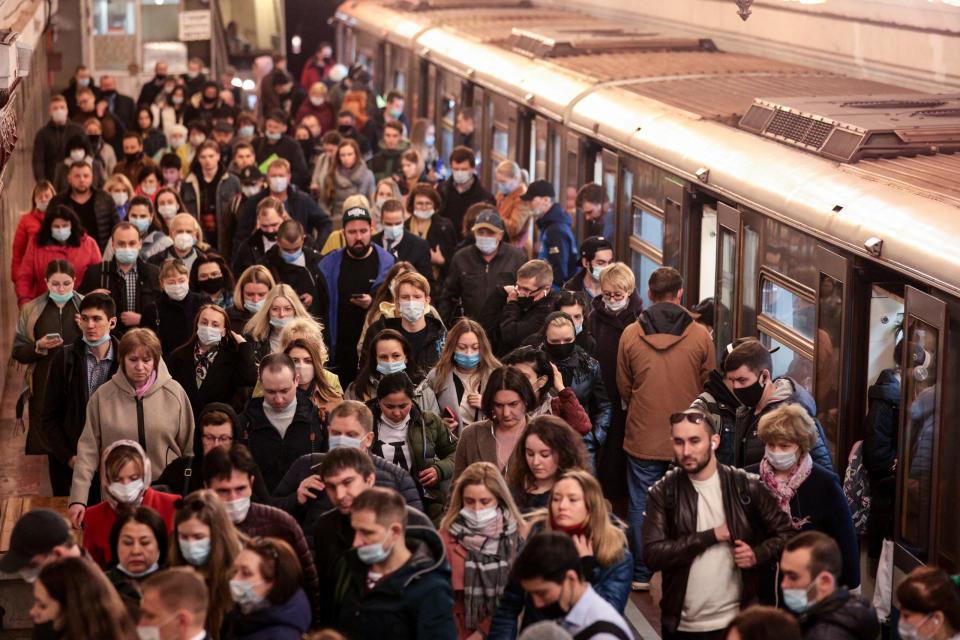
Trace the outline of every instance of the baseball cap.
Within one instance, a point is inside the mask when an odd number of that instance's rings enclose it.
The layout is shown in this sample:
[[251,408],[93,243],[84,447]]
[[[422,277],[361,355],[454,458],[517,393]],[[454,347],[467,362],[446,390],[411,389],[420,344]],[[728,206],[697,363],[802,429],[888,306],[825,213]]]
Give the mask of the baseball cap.
[[239,177],[242,184],[249,185],[257,184],[263,179],[263,175],[255,164],[244,168],[239,172]]
[[0,561],[0,571],[10,574],[20,571],[36,555],[49,553],[53,548],[64,543],[71,538],[72,534],[65,519],[57,512],[47,509],[37,509],[24,514],[15,525],[11,535],[9,549]]
[[214,131],[225,133],[230,133],[234,132],[233,126],[230,123],[230,122],[224,119],[219,119],[214,127]]
[[529,201],[536,197],[542,197],[546,196],[552,199],[556,198],[555,190],[552,184],[545,180],[536,180],[530,184],[524,194],[520,196],[520,199],[524,201]]
[[612,244],[604,236],[590,236],[583,241],[580,247],[579,257],[592,260],[598,251],[603,250],[613,250]]
[[483,228],[495,231],[505,231],[505,227],[502,220],[495,210],[489,209],[479,214],[472,228],[472,230]]
[[360,220],[372,223],[372,218],[368,210],[361,206],[355,206],[348,209],[343,213],[343,226],[345,226],[348,222]]

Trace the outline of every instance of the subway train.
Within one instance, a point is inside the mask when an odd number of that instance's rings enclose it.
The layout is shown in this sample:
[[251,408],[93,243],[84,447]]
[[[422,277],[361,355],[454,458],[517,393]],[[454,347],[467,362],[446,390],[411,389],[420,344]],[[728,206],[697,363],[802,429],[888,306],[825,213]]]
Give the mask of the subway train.
[[[960,570],[960,432],[948,418],[960,410],[960,367],[960,330],[952,331],[960,317],[960,152],[960,95],[928,94],[769,59],[720,51],[713,42],[595,18],[561,9],[507,1],[474,5],[468,0],[414,3],[359,0],[340,5],[335,16],[340,60],[368,59],[376,91],[397,88],[407,95],[407,112],[434,123],[439,154],[446,158],[456,141],[455,115],[469,107],[477,124],[473,140],[483,184],[491,186],[497,163],[513,158],[534,178],[552,181],[561,202],[573,213],[576,188],[591,181],[602,185],[618,259],[631,264],[642,292],[652,270],[664,264],[678,268],[685,279],[684,301],[688,306],[708,296],[715,300],[714,337],[718,351],[738,336],[755,336],[773,348],[774,375],[789,375],[813,393],[838,472],[842,474],[853,444],[863,438],[869,387],[883,370],[895,367],[894,349],[899,345],[902,378],[895,494],[895,582],[919,563],[937,564],[953,572]],[[584,238],[586,221],[577,213],[574,231]]]

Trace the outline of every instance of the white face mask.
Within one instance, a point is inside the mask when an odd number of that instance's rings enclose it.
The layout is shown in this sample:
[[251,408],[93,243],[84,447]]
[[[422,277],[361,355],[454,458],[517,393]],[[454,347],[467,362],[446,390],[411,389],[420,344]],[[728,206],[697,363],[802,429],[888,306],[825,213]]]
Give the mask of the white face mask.
[[325,99],[321,97],[315,97],[311,96],[310,101],[314,106],[318,107],[322,105],[324,103]]
[[197,335],[201,344],[208,346],[219,344],[223,337],[222,331],[216,328],[207,326],[199,326],[197,329]]
[[183,145],[185,141],[183,137],[178,136],[176,137],[171,137],[169,142],[172,149],[177,149]]
[[178,207],[174,204],[170,204],[166,205],[158,205],[158,211],[163,218],[168,221],[172,220],[172,218],[176,216],[178,212]]
[[425,305],[423,301],[404,301],[399,303],[399,309],[403,318],[409,322],[417,322],[423,317],[424,313]]
[[625,308],[629,302],[629,297],[625,297],[620,300],[615,302],[611,302],[604,298],[604,303],[607,309],[613,313],[617,313]]
[[453,180],[456,184],[461,185],[466,184],[470,179],[473,174],[473,172],[469,170],[453,170],[452,173]]
[[234,500],[225,502],[224,504],[231,519],[235,524],[243,522],[247,516],[250,506],[251,501],[249,497],[245,497]]
[[461,509],[460,514],[468,526],[475,529],[484,527],[497,517],[497,507],[493,506],[485,509],[477,510],[466,507]]
[[424,220],[428,220],[433,217],[434,213],[434,209],[422,210],[414,209],[414,215],[419,219]]
[[67,109],[57,108],[59,109],[55,109],[51,112],[51,116],[55,124],[61,125],[66,123],[68,113]]
[[273,193],[279,193],[285,191],[289,184],[289,178],[282,176],[269,177],[270,188]]
[[252,197],[258,194],[261,190],[259,186],[255,185],[250,185],[244,186],[242,188],[243,193],[248,197]]
[[176,301],[182,301],[187,295],[189,291],[189,284],[181,284],[165,285],[164,288],[165,293],[172,299]]
[[134,504],[141,496],[145,490],[143,479],[139,479],[126,484],[118,482],[113,482],[108,485],[108,489],[111,495],[123,504]]
[[174,240],[174,245],[177,250],[182,251],[186,251],[192,248],[195,243],[195,237],[191,234],[186,232],[182,232],[175,235]]
[[793,467],[797,461],[797,454],[796,450],[788,451],[774,451],[767,447],[764,456],[766,459],[775,470],[784,471]]
[[71,161],[76,162],[81,161],[85,159],[86,155],[85,151],[82,149],[75,149],[70,152],[70,157]]
[[34,584],[38,578],[39,574],[43,567],[36,567],[34,568],[27,568],[21,569],[19,573],[22,579],[29,584]]
[[161,640],[160,628],[166,625],[176,617],[175,613],[164,621],[157,625],[151,626],[140,626],[136,627],[137,634],[139,640]]
[[112,192],[111,196],[118,207],[123,205],[127,202],[128,198],[127,193],[123,191],[118,191],[116,192]]

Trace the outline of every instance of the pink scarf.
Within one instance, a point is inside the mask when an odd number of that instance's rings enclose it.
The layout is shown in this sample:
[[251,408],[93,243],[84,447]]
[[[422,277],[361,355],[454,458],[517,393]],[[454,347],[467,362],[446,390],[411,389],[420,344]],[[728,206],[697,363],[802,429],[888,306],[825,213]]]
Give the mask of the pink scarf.
[[135,389],[135,392],[138,400],[142,399],[144,395],[151,387],[156,380],[157,376],[157,372],[153,371],[148,379],[144,384],[144,385]]
[[773,468],[765,457],[760,461],[759,473],[764,482],[773,492],[778,499],[780,508],[788,515],[795,530],[799,530],[810,521],[810,517],[799,519],[791,516],[790,502],[803,482],[809,477],[813,465],[811,456],[807,452],[794,467],[786,479],[782,481],[777,478]]

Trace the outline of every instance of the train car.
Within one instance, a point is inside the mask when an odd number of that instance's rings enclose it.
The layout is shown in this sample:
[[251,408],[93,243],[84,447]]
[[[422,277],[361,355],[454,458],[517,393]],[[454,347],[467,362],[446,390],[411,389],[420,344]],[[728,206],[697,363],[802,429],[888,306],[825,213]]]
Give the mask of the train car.
[[[960,293],[960,153],[960,96],[928,94],[753,56],[719,51],[710,40],[693,39],[555,9],[508,1],[474,7],[469,0],[417,4],[360,0],[341,4],[336,15],[341,59],[369,59],[376,89],[398,88],[406,93],[408,115],[434,123],[438,150],[444,158],[454,147],[456,114],[470,108],[476,121],[475,143],[482,181],[489,187],[498,161],[515,158],[534,178],[550,180],[570,210],[578,186],[593,181],[603,186],[618,258],[632,265],[640,290],[658,265],[676,266],[685,278],[684,303],[715,298],[714,339],[719,350],[738,336],[753,335],[776,350],[773,375],[790,375],[814,395],[838,473],[843,473],[852,444],[863,438],[868,388],[883,370],[895,367],[894,348],[900,347],[902,387],[896,464],[895,573],[901,576],[919,563],[934,563],[954,572],[960,569],[960,509],[960,484],[957,480],[960,433],[948,417],[958,412],[958,376]],[[575,229],[582,240],[585,224],[578,214]]]

